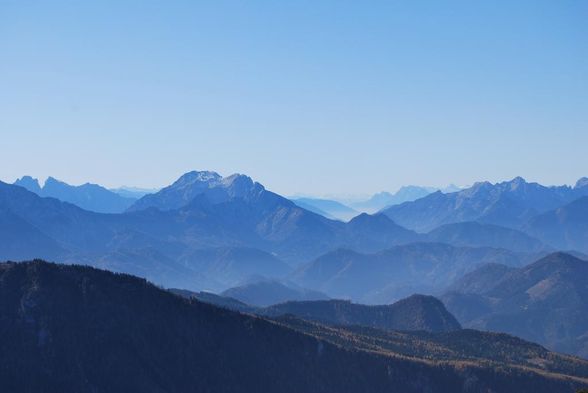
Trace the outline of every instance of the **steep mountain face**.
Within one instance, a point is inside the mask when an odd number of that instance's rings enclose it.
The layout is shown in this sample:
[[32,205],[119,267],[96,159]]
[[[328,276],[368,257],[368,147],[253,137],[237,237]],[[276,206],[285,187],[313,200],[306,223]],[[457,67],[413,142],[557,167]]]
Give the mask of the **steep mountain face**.
[[484,223],[516,228],[520,226],[535,215],[557,208],[578,198],[588,194],[588,187],[578,187],[572,188],[567,186],[551,187],[546,187],[536,183],[528,183],[523,179],[519,177],[511,181],[494,184],[488,182],[478,183],[468,189],[459,192],[446,194],[437,192],[413,202],[409,202],[388,208],[382,211],[400,225],[421,232],[429,231],[441,225],[467,221],[478,221]]
[[[399,333],[377,331],[358,333],[337,330],[292,319],[278,323],[221,309],[195,301],[187,300],[157,288],[137,278],[81,267],[34,262],[25,264],[4,264],[0,265],[0,372],[0,391],[17,392],[57,391],[66,393],[139,391],[144,392],[249,392],[253,391],[276,392],[318,391],[323,392],[479,392],[496,391],[573,392],[588,383],[588,368],[585,362],[543,351],[532,344],[488,336],[485,341],[510,351],[500,351],[496,359],[480,359],[473,350],[449,351],[452,346],[460,348],[459,339],[411,336],[411,346],[400,347]],[[441,365],[419,360],[418,349],[434,345],[441,357],[452,357]],[[409,348],[416,356],[409,358],[400,354]],[[461,357],[469,362],[454,360]]]
[[65,202],[71,203],[83,209],[95,212],[104,213],[120,213],[124,211],[135,202],[136,198],[124,197],[118,194],[98,185],[88,183],[78,186],[73,186],[50,177],[46,181],[43,187],[40,187],[38,180],[34,179],[29,176],[24,176],[13,184],[23,187],[39,196],[55,198]]
[[513,270],[500,267],[487,267],[463,278],[461,283],[453,288],[453,292],[448,293],[442,298],[449,310],[456,315],[463,325],[480,329],[505,332],[540,343],[551,349],[588,357],[588,278],[588,262],[564,253],[555,253],[525,267]]
[[588,252],[588,197],[583,197],[559,208],[537,216],[532,218],[522,229],[528,233],[541,239],[545,242],[559,249],[566,250],[574,249],[584,252]]
[[443,332],[461,329],[461,327],[455,318],[448,312],[440,301],[431,296],[414,295],[390,305],[369,306],[341,300],[288,302],[274,305],[257,311],[260,315],[275,317],[286,315],[292,315],[307,320],[312,320],[331,325],[356,325],[388,330],[417,331]]
[[332,219],[338,219],[343,221],[347,221],[359,214],[359,212],[339,202],[333,200],[313,198],[297,198],[291,200],[297,205],[308,210]]
[[328,296],[320,292],[303,288],[291,283],[274,280],[258,280],[228,289],[221,293],[221,296],[236,299],[246,304],[261,307],[268,306],[289,301],[299,301],[322,300],[328,299]]
[[524,233],[517,230],[490,224],[483,224],[476,222],[465,222],[461,223],[449,224],[436,228],[422,237],[427,241],[445,243],[457,246],[481,247],[488,247],[501,248],[521,252],[540,252],[549,249],[543,242]]
[[492,262],[516,266],[521,265],[526,259],[526,255],[500,249],[488,248],[455,247],[439,243],[414,243],[395,247],[373,254],[363,254],[344,249],[328,253],[303,266],[293,273],[290,279],[304,287],[319,290],[334,298],[350,299],[357,302],[372,304],[386,304],[414,293],[425,293],[432,294],[444,289],[457,278],[471,271],[481,264]]

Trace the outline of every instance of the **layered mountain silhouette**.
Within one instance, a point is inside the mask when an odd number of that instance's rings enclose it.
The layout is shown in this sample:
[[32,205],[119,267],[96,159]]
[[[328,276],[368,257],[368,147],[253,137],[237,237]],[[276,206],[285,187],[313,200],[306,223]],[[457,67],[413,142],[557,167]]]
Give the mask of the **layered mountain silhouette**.
[[389,330],[414,331],[445,332],[462,329],[460,325],[455,318],[448,312],[440,301],[431,296],[414,295],[390,305],[369,306],[341,300],[313,301],[295,301],[278,304],[256,311],[261,315],[275,317],[285,315],[293,315],[302,319],[316,321],[330,325],[343,326],[354,325]]
[[272,278],[280,278],[284,277],[292,271],[291,267],[273,255],[258,249],[243,247],[222,247],[218,248],[198,249],[188,251],[182,254],[178,259],[181,264],[187,267],[191,270],[196,271],[208,278],[209,283],[217,282],[216,286],[209,286],[209,290],[226,288],[235,286],[258,277],[263,273],[264,276]]
[[0,237],[2,240],[0,243],[0,254],[4,259],[11,260],[25,260],[34,258],[41,255],[51,259],[55,259],[64,254],[65,250],[55,241],[26,220],[6,208],[0,208]]
[[484,266],[459,280],[442,298],[448,308],[460,321],[464,326],[487,330],[506,332],[544,345],[550,349],[588,357],[588,278],[588,262],[565,253],[553,253],[525,267],[514,269],[498,265]]
[[583,197],[554,210],[542,214],[532,218],[523,228],[528,233],[559,249],[566,250],[577,250],[588,253],[588,197]]
[[281,281],[264,279],[266,280],[258,280],[228,289],[220,293],[223,297],[235,299],[246,304],[256,306],[262,307],[290,301],[296,301],[325,300],[330,298],[326,295],[318,291],[306,289],[292,283]]
[[[18,186],[0,183],[0,208],[3,214],[0,224],[5,231],[12,231],[10,249],[6,248],[0,259],[21,259],[35,256],[62,261],[81,261],[106,268],[143,276],[167,286],[217,290],[225,289],[250,275],[277,277],[285,272],[283,261],[294,265],[299,264],[337,247],[348,245],[367,251],[384,248],[410,240],[415,234],[395,225],[387,217],[388,226],[382,231],[382,217],[365,217],[349,223],[331,220],[301,208],[285,198],[266,190],[246,176],[238,175],[223,179],[206,172],[200,175],[192,173],[185,175],[172,186],[138,201],[125,214],[101,214],[84,210],[74,205],[51,198],[43,198]],[[234,262],[227,262],[233,272],[221,269],[219,263],[213,263],[215,253],[224,248],[241,251],[221,255]],[[217,266],[210,269],[225,276],[206,283],[206,271],[200,272],[203,263]],[[377,238],[359,233],[370,226],[371,221],[377,229]],[[204,177],[221,185],[207,184],[205,191],[200,193],[190,188],[189,183],[201,191]],[[189,199],[185,194],[196,195],[188,204],[177,209],[172,208]],[[259,249],[254,261],[244,250]],[[172,201],[168,207],[163,201]]]
[[356,202],[351,206],[360,211],[371,213],[376,212],[386,207],[416,200],[435,192],[437,189],[430,187],[426,187],[409,185],[401,187],[396,193],[385,192],[385,191],[375,194],[366,201]]
[[259,307],[248,304],[231,297],[219,295],[211,292],[203,291],[196,292],[177,288],[170,288],[169,291],[175,294],[188,299],[196,299],[202,302],[214,305],[223,308],[244,313],[254,314],[256,310],[260,309]]
[[24,176],[16,181],[14,184],[22,187],[42,197],[51,197],[74,204],[83,209],[95,212],[106,213],[121,213],[131,206],[137,199],[129,196],[123,196],[116,193],[96,184],[87,183],[79,186],[73,186],[52,177],[47,178],[42,188],[39,184],[38,180],[28,176]]
[[[0,346],[3,355],[0,359],[0,390],[19,393],[45,391],[88,392],[140,391],[291,392],[310,391],[333,392],[476,392],[499,391],[572,392],[588,384],[588,364],[584,361],[549,352],[535,345],[510,337],[473,332],[462,336],[460,331],[443,335],[398,333],[364,328],[359,330],[328,327],[288,317],[276,322],[237,313],[193,300],[187,300],[133,277],[77,266],[56,265],[38,261],[30,263],[0,265]],[[431,356],[438,356],[441,363],[430,362]],[[426,355],[419,351],[427,347]]]
[[[288,262],[299,263],[305,259],[319,254],[339,245],[351,243],[363,249],[364,244],[358,244],[353,222],[349,224],[331,220],[301,208],[291,201],[267,190],[260,184],[243,175],[234,175],[224,178],[213,172],[191,172],[184,175],[173,184],[157,193],[145,196],[130,207],[128,211],[138,213],[154,208],[172,215],[179,216],[182,221],[195,225],[189,230],[197,234],[209,237],[212,243],[244,244],[272,252]],[[397,238],[399,227],[390,227],[390,231],[379,234],[383,246],[397,244],[406,240]],[[366,249],[373,248],[371,239],[365,245]]]
[[516,266],[524,264],[530,256],[506,250],[486,247],[456,247],[440,243],[415,243],[398,246],[372,254],[365,254],[346,249],[341,249],[328,253],[301,267],[290,276],[291,280],[304,287],[321,291],[334,298],[350,299],[356,302],[372,304],[386,304],[415,293],[433,293],[445,289],[452,281],[473,270],[481,264],[492,262]]
[[[192,298],[221,307],[236,311],[264,316],[273,318],[277,318],[290,315],[306,320],[318,322],[334,326],[361,326],[387,330],[446,332],[462,329],[458,321],[446,309],[441,301],[431,296],[419,295],[413,295],[389,305],[366,305],[354,303],[346,300],[290,300],[283,302],[276,302],[268,306],[251,305],[229,296],[217,295],[206,292],[193,292],[176,289],[169,289],[174,293],[188,298]],[[230,290],[224,294],[232,294]]]
[[[219,292],[249,281],[252,276],[279,281],[303,265],[307,265],[292,276],[301,287],[323,292],[332,297],[371,303],[388,303],[414,293],[434,293],[482,263],[493,262],[519,266],[534,257],[556,249],[577,249],[585,252],[583,209],[586,200],[581,197],[588,189],[581,180],[575,187],[545,187],[519,179],[495,185],[480,183],[470,189],[450,194],[435,193],[415,201],[396,206],[401,211],[416,209],[417,215],[430,218],[447,213],[441,221],[471,219],[475,221],[445,224],[421,235],[400,225],[386,214],[361,214],[346,222],[332,220],[300,207],[244,175],[221,176],[213,171],[194,172],[182,176],[170,186],[137,200],[125,213],[105,214],[85,210],[76,205],[49,197],[42,197],[19,186],[0,183],[0,231],[7,239],[0,247],[0,260],[19,260],[39,257],[62,262],[77,262],[144,277],[166,287]],[[513,212],[518,218],[532,216],[517,229],[484,222],[497,211]],[[38,193],[41,188],[33,178],[24,178],[19,182]],[[451,202],[446,210],[427,203],[436,198]],[[574,201],[536,215],[531,214],[578,196]],[[454,249],[486,249],[486,251],[452,253]],[[518,210],[499,210],[508,205],[525,207]],[[311,269],[329,261],[327,270]],[[399,246],[394,257],[385,251]],[[423,243],[449,243],[425,247]],[[376,257],[363,254],[382,254]]]
[[578,186],[572,188],[567,186],[547,187],[536,183],[527,183],[521,176],[510,181],[493,184],[486,182],[477,183],[470,188],[458,192],[445,194],[436,192],[413,202],[408,202],[387,208],[383,212],[401,226],[421,232],[427,232],[441,225],[469,221],[478,221],[484,223],[516,228],[520,227],[534,216],[562,206],[588,194],[588,187],[583,186],[581,181]]
[[295,198],[291,200],[297,205],[305,209],[332,219],[337,219],[347,221],[359,214],[359,212],[339,202],[333,200],[316,198]]
[[115,188],[109,190],[123,197],[129,198],[137,200],[146,195],[154,193],[159,191],[159,189],[153,188],[147,188],[135,187],[123,186]]
[[496,225],[488,224],[484,224],[477,222],[463,222],[461,223],[449,224],[443,225],[427,233],[423,238],[431,242],[438,242],[460,246],[480,247],[481,246],[508,249],[508,250],[524,252],[539,252],[549,250],[550,247],[538,239],[532,237],[521,231]]

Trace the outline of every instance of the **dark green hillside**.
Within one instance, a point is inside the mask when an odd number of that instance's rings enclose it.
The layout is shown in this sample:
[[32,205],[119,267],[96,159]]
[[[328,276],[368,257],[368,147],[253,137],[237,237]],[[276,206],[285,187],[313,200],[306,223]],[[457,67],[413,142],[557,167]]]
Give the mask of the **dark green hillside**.
[[299,392],[489,392],[573,392],[588,384],[579,374],[573,378],[526,368],[482,362],[434,362],[412,359],[386,351],[374,351],[338,335],[343,344],[314,334],[305,334],[282,324],[233,312],[177,296],[132,276],[111,273],[86,267],[59,265],[36,262],[0,264],[0,391],[13,393],[26,392],[94,392]]
[[259,310],[259,314],[273,317],[290,314],[303,319],[313,320],[332,325],[358,325],[390,330],[418,330],[435,332],[457,330],[461,328],[456,319],[448,312],[440,301],[431,296],[414,295],[390,305],[371,306],[353,303],[341,300],[290,302],[275,305]]

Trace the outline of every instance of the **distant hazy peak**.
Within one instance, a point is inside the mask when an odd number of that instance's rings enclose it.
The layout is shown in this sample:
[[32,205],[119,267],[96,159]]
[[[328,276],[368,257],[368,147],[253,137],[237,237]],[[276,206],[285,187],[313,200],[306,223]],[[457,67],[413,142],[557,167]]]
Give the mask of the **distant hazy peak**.
[[525,179],[519,176],[518,176],[511,180],[512,181],[507,182],[511,187],[511,189],[515,189],[521,186],[523,186],[527,183]]
[[575,187],[575,188],[579,188],[586,187],[588,186],[588,177],[582,177],[576,182]]
[[38,179],[34,178],[30,176],[23,176],[15,181],[14,184],[23,187],[28,190],[37,194],[41,192],[41,188]]
[[354,217],[350,220],[350,223],[357,222],[361,222],[369,219],[371,216],[370,214],[363,212]]
[[87,183],[80,185],[70,185],[51,176],[47,178],[42,187],[40,185],[37,179],[27,176],[23,176],[22,178],[15,181],[14,185],[21,186],[34,193],[42,197],[50,197],[73,204],[85,210],[101,213],[120,213],[127,209],[136,198],[130,197],[124,197],[97,184]]
[[70,185],[66,183],[55,178],[51,176],[49,176],[46,180],[44,184],[44,187],[48,185],[55,184],[66,185]]

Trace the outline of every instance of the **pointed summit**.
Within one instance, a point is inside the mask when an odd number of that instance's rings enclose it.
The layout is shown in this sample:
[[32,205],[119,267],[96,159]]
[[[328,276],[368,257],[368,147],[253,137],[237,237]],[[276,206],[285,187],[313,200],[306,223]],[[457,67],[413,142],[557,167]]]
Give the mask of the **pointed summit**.
[[176,180],[171,186],[179,187],[183,185],[192,185],[196,183],[217,184],[222,180],[222,176],[215,172],[211,171],[193,171],[186,173]]
[[509,182],[508,183],[514,188],[518,187],[527,183],[525,179],[523,177],[519,176],[517,176]]
[[23,176],[15,181],[14,184],[23,187],[29,191],[39,194],[41,193],[41,188],[37,179],[30,176]]
[[156,193],[147,195],[140,199],[128,209],[134,211],[143,210],[151,207],[155,207],[162,211],[178,209],[189,204],[197,197],[204,197],[210,202],[215,203],[219,203],[227,200],[231,198],[245,198],[251,195],[258,194],[265,190],[262,185],[253,181],[250,177],[240,174],[235,174],[227,177],[223,177],[216,172],[208,171],[192,171],[183,175],[171,185],[162,189]]

